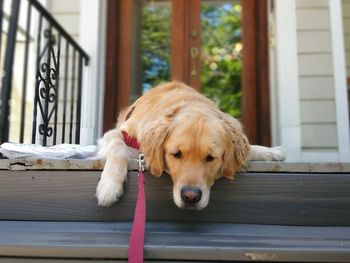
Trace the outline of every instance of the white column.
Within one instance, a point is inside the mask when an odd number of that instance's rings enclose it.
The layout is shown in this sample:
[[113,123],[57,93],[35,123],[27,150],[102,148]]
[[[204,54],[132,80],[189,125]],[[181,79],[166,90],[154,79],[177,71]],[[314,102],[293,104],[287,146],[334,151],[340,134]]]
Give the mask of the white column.
[[295,0],[280,0],[275,1],[276,21],[276,96],[276,109],[277,127],[279,127],[280,135],[280,143],[285,149],[287,153],[287,161],[301,161],[301,134],[300,117],[299,88],[298,67],[297,44],[296,10]]
[[345,52],[344,41],[344,36],[342,16],[341,0],[329,0],[330,10],[331,29],[332,39],[333,61],[335,92],[336,105],[337,123],[338,146],[339,150],[339,161],[344,162],[350,162],[350,143],[349,139],[350,135],[349,128],[349,121],[347,93],[346,72]]
[[103,115],[104,82],[105,51],[106,17],[106,1],[94,0],[85,0],[81,2],[81,18],[80,33],[81,45],[90,57],[89,66],[84,68],[83,90],[81,124],[81,144],[92,144],[96,143],[96,139],[101,136],[102,129]]

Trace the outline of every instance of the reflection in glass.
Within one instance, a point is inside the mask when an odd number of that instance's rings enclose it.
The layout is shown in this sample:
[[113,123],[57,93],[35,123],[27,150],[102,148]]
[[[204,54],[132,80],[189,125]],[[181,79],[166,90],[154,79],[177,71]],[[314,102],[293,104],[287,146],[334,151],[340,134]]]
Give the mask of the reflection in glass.
[[202,1],[201,12],[201,35],[202,47],[201,51],[202,57],[201,80],[202,93],[216,102],[221,110],[235,117],[241,117],[241,98],[242,94],[241,89],[242,64],[241,55],[242,48],[241,37],[241,30],[242,26],[241,21],[241,15],[242,9],[240,1]]
[[142,84],[143,92],[160,83],[168,81],[170,78],[170,54],[171,14],[171,1],[145,1],[143,5],[142,17],[141,40],[142,73]]

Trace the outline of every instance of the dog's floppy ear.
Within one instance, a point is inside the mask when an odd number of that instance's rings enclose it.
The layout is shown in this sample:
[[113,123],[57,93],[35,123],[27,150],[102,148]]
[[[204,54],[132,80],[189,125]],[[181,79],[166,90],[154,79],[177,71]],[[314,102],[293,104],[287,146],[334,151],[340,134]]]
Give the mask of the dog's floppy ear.
[[172,129],[172,121],[179,108],[180,107],[170,109],[161,117],[159,117],[151,123],[146,127],[143,135],[140,140],[141,150],[145,156],[147,164],[150,166],[150,170],[151,174],[158,177],[161,176],[164,170],[164,144]]
[[250,146],[247,138],[244,134],[242,130],[241,124],[237,120],[232,117],[222,113],[221,117],[223,124],[224,131],[225,136],[226,148],[224,152],[222,168],[221,172],[223,176],[228,178],[233,179],[234,175],[241,167],[245,162],[248,157]]

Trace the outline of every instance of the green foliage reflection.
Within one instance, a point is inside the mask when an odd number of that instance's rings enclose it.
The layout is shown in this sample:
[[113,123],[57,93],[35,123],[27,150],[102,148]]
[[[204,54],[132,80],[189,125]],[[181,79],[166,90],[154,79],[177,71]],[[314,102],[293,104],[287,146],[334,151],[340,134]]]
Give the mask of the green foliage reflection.
[[151,4],[145,6],[143,9],[141,43],[142,57],[141,55],[142,65],[142,83],[144,91],[170,79],[170,31],[171,11],[170,6],[159,6]]
[[[242,71],[241,52],[242,48],[241,39],[241,4],[202,4],[201,23],[201,34],[202,46],[201,53],[202,59],[201,78],[202,90],[203,94],[216,102],[221,110],[235,117],[241,117],[241,79]],[[143,8],[142,29],[141,45],[142,51],[142,77],[143,91],[170,79],[170,31],[171,11],[170,6],[149,4]]]
[[218,5],[202,4],[202,60],[203,58],[201,73],[202,92],[217,103],[221,110],[235,117],[241,117],[241,85],[242,65],[240,56],[242,48],[241,39],[241,6],[237,4],[226,4]]

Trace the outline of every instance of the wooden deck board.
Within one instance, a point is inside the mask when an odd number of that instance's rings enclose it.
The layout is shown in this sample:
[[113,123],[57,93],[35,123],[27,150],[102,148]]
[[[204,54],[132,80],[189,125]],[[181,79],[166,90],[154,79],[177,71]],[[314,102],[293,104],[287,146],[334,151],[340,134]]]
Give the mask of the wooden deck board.
[[[215,224],[148,223],[146,228],[145,249],[145,259],[154,260],[160,259],[165,260],[210,260],[247,261],[262,261],[285,262],[292,260],[296,262],[348,262],[350,255],[350,227],[306,227],[257,225]],[[70,258],[85,258],[126,259],[127,253],[128,237],[131,225],[130,223],[36,222],[0,222],[0,256]]]
[[[147,221],[145,254],[146,262],[170,262],[174,260],[183,260],[183,262],[213,262],[220,260],[232,262],[260,261],[279,262],[350,262],[350,164],[303,164],[252,162],[245,173],[238,174],[233,182],[226,179],[219,179],[213,187],[209,206],[201,211],[179,210],[172,201],[172,182],[167,174],[157,178],[146,175]],[[104,161],[95,160],[26,160],[0,160],[0,262],[16,263],[21,262],[69,262],[73,263],[90,262],[125,262],[130,228],[136,199],[137,178],[134,165],[131,161],[124,196],[120,202],[109,208],[98,207],[94,195]]]
[[[94,171],[103,169],[105,161],[101,159],[61,159],[63,160],[55,159],[44,159],[30,158],[22,159],[0,159],[0,170],[87,170]],[[301,163],[279,162],[252,161],[247,163],[245,171],[254,172],[275,172],[298,173],[350,173],[350,163]],[[129,170],[137,170],[138,167],[135,159],[129,162]]]
[[[250,173],[238,174],[233,182],[226,179],[220,179],[213,185],[209,206],[201,211],[179,210],[172,201],[172,183],[168,175],[164,175],[158,179],[147,174],[146,178],[147,220],[150,222],[169,221],[239,223],[289,225],[350,226],[350,174],[303,174],[281,173]],[[101,171],[8,171],[2,170],[0,174],[0,220],[37,220],[90,221],[132,221],[136,195],[137,176],[135,172],[129,173],[124,196],[117,204],[109,208],[98,207],[94,193]]]

